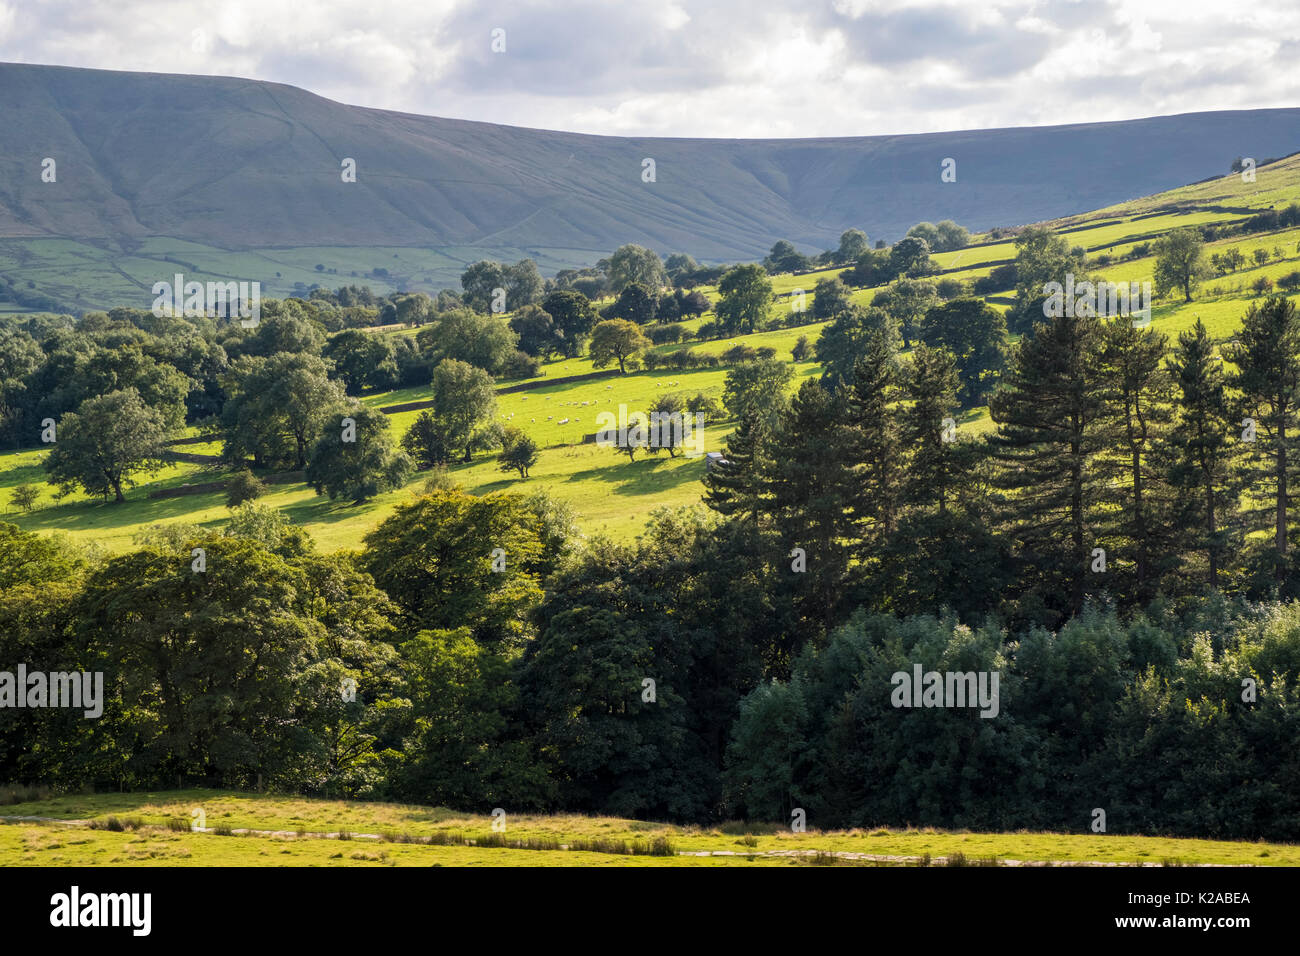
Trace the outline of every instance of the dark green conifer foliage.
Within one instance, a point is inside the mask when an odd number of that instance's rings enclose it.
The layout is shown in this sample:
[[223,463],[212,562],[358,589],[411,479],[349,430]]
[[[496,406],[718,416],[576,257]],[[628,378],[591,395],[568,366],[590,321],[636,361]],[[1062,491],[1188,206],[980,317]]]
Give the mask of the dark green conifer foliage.
[[1100,420],[1103,449],[1096,462],[1105,506],[1097,521],[1112,560],[1125,579],[1124,593],[1142,600],[1151,599],[1174,562],[1171,519],[1172,500],[1167,478],[1167,436],[1172,416],[1173,382],[1163,362],[1167,344],[1166,336],[1148,328],[1135,328],[1128,318],[1118,318],[1104,326],[1097,363],[1096,377],[1103,406]]
[[1068,602],[1066,610],[1079,611],[1090,582],[1095,535],[1090,516],[1097,499],[1097,481],[1089,466],[1098,446],[1098,422],[1102,407],[1090,368],[1102,331],[1095,317],[1063,316],[1036,324],[1032,333],[1018,344],[1001,389],[990,398],[990,415],[999,427],[988,447],[998,466],[992,482],[1003,492],[1002,517],[1018,556],[1036,570],[1037,587],[1048,605],[1063,594]]
[[1280,582],[1284,580],[1289,542],[1287,514],[1291,496],[1290,489],[1298,461],[1293,448],[1300,433],[1300,321],[1294,304],[1283,296],[1273,296],[1260,305],[1252,304],[1243,320],[1236,344],[1227,351],[1227,358],[1239,368],[1231,383],[1241,394],[1244,414],[1255,419],[1258,431],[1254,454],[1250,456],[1253,492],[1258,496],[1269,495],[1273,513],[1274,576]]
[[1229,405],[1222,362],[1216,354],[1204,324],[1199,319],[1191,331],[1180,333],[1176,348],[1166,364],[1177,390],[1177,419],[1168,436],[1169,452],[1168,482],[1175,493],[1174,526],[1183,568],[1189,571],[1203,565],[1206,584],[1217,589],[1229,555],[1240,552],[1241,530],[1236,511],[1241,482],[1238,470],[1242,450],[1239,427]]

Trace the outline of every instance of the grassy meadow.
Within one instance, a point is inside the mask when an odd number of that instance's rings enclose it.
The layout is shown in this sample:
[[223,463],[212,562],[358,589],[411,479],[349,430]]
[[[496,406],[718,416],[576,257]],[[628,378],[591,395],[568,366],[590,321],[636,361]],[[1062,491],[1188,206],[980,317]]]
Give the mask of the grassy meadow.
[[[582,443],[585,436],[596,432],[599,412],[644,411],[659,394],[701,392],[721,400],[727,368],[645,371],[583,382],[546,384],[550,380],[594,371],[590,358],[584,357],[546,362],[532,390],[498,396],[498,419],[527,431],[543,451],[527,482],[499,469],[493,455],[481,455],[448,471],[468,492],[544,489],[573,506],[583,533],[628,539],[642,533],[655,508],[689,504],[700,500],[703,458],[640,456],[634,461],[613,449]],[[474,250],[438,251],[401,249],[344,250],[312,248],[234,254],[155,236],[142,242],[134,262],[117,261],[102,250],[67,240],[48,240],[48,262],[0,241],[0,267],[44,270],[93,282],[100,268],[113,277],[108,287],[117,301],[139,304],[134,284],[156,273],[159,257],[218,277],[261,272],[273,263],[286,282],[366,282],[378,291],[392,291],[386,281],[366,275],[383,260],[396,275],[463,266]],[[110,551],[125,550],[146,525],[179,522],[218,526],[229,516],[220,491],[151,500],[149,492],[223,478],[229,471],[213,465],[176,463],[141,479],[124,504],[111,505],[75,493],[61,499],[43,481],[42,450],[0,452],[0,518],[28,529],[62,533]],[[1300,200],[1300,155],[1258,169],[1254,184],[1232,175],[1048,223],[1090,252],[1090,267],[1113,282],[1152,281],[1154,256],[1116,261],[1137,246],[1179,226],[1238,221],[1261,210]],[[1154,302],[1152,326],[1173,339],[1200,319],[1219,343],[1231,339],[1251,302],[1261,298],[1252,285],[1260,275],[1274,280],[1300,268],[1300,228],[1209,242],[1206,256],[1235,246],[1250,263],[1237,272],[1203,282],[1192,303],[1177,297]],[[273,484],[264,499],[308,529],[326,551],[352,547],[400,502],[419,492],[428,476],[419,473],[404,487],[358,506],[317,496],[306,484]],[[1014,241],[976,235],[968,248],[934,255],[946,277],[972,282],[1015,256]],[[685,345],[698,352],[719,354],[736,344],[773,348],[786,361],[800,336],[814,343],[824,324],[811,324]],[[776,315],[796,307],[798,291],[811,308],[815,283],[843,270],[829,270],[772,277]],[[365,395],[364,403],[381,408],[430,398],[428,386]],[[9,502],[9,490],[25,481],[42,486],[34,512],[20,512]],[[705,451],[721,450],[732,425],[723,421],[706,429]],[[959,425],[971,435],[993,427],[984,408],[967,414]],[[412,409],[389,416],[389,429],[399,438],[419,412]],[[820,371],[815,361],[796,362],[793,387]],[[185,452],[217,456],[217,442],[183,446]],[[878,290],[854,290],[850,299],[867,305]],[[388,326],[372,334],[406,336],[416,329]],[[1257,248],[1270,252],[1269,261],[1255,265],[1252,255]],[[708,314],[681,324],[693,329],[715,317]],[[684,346],[663,344],[652,350],[664,354]],[[716,301],[717,288],[702,289]]]
[[1048,864],[1278,866],[1300,866],[1300,845],[1084,833],[978,833],[924,829],[874,829],[794,832],[781,824],[725,823],[714,826],[682,826],[598,816],[506,814],[504,831],[493,831],[493,817],[438,808],[205,790],[183,790],[160,793],[73,795],[0,805],[0,864],[9,866],[256,865],[327,866],[596,866],[643,865],[664,866],[933,865]]

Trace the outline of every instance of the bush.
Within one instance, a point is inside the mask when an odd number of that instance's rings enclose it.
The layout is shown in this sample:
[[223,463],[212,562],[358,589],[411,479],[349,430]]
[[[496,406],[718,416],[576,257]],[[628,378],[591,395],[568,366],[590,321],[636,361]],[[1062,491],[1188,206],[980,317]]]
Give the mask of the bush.
[[1300,271],[1293,271],[1278,278],[1276,284],[1281,289],[1292,291],[1300,287]]
[[651,328],[648,333],[651,341],[657,345],[664,344],[676,344],[682,340],[686,331],[682,325],[674,323]]
[[690,415],[703,414],[705,425],[721,420],[725,417],[725,412],[718,400],[702,392],[698,392],[695,396],[685,399],[683,404]]
[[264,495],[267,486],[248,469],[244,468],[236,472],[228,481],[226,485],[226,507],[234,509],[246,501],[250,501]]
[[695,336],[698,340],[703,341],[714,339],[721,335],[721,330],[717,322],[712,321],[702,322],[698,328]]
[[1251,287],[1256,295],[1265,295],[1271,292],[1273,288],[1273,281],[1267,276],[1260,275],[1254,280]]
[[30,513],[39,497],[40,491],[38,486],[30,483],[23,483],[14,487],[10,499],[11,503],[26,512]]
[[742,344],[739,344],[728,349],[722,353],[722,361],[730,365],[739,364],[743,362],[756,360],[759,356],[757,350],[750,346]]
[[507,379],[527,379],[536,377],[540,374],[541,366],[537,358],[529,355],[521,350],[516,350],[511,358],[507,360],[503,368],[503,376]]
[[674,351],[662,356],[666,366],[679,370],[689,367],[694,367],[697,363],[697,353],[688,348],[682,348]]
[[439,492],[455,490],[460,486],[448,471],[445,465],[440,464],[433,467],[428,478],[424,481],[423,494],[433,494]]
[[993,268],[988,275],[974,280],[972,290],[975,295],[981,296],[1015,288],[1017,281],[1017,271],[1014,263],[1009,263]]
[[757,348],[756,353],[759,359],[768,359],[775,358],[777,352],[775,348],[767,346],[764,346]]
[[966,291],[966,284],[960,280],[953,278],[944,278],[939,280],[936,286],[937,293],[943,300],[949,300],[963,296]]
[[811,347],[807,335],[801,335],[796,342],[792,350],[792,358],[797,362],[801,362],[807,359],[811,352]]

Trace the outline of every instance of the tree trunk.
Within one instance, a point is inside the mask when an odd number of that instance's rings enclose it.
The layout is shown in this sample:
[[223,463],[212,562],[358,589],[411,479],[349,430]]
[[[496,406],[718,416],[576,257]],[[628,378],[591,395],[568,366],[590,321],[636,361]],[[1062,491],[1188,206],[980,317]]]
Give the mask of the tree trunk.
[[1285,417],[1287,413],[1287,403],[1283,400],[1278,403],[1279,412],[1277,470],[1277,490],[1276,513],[1275,545],[1277,552],[1276,577],[1281,582],[1285,577],[1285,558],[1287,551],[1287,518],[1286,513],[1287,493],[1286,476],[1287,466]]
[[1217,553],[1214,541],[1216,530],[1216,521],[1212,477],[1207,474],[1206,492],[1207,508],[1207,524],[1209,536],[1208,558],[1209,562],[1209,583],[1212,588],[1217,589],[1218,568],[1217,563]]
[[1076,567],[1072,578],[1073,582],[1071,600],[1073,612],[1078,613],[1082,608],[1085,550],[1084,535],[1082,458],[1082,424],[1077,413],[1073,419],[1073,434],[1071,440],[1071,535],[1075,551]]

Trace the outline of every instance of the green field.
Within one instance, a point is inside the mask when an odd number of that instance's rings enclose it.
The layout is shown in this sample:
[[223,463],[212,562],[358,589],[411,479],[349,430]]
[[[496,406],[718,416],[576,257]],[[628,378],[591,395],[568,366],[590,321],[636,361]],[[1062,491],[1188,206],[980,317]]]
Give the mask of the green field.
[[683,826],[605,817],[514,815],[507,810],[503,831],[493,832],[493,817],[428,807],[322,800],[209,790],[186,790],[160,793],[67,796],[0,807],[0,866],[160,865],[421,866],[794,865],[833,863],[844,865],[935,865],[984,862],[1047,864],[1300,866],[1300,845],[1082,833],[982,833],[885,829],[791,833],[786,825],[753,823]]
[[[498,420],[523,429],[544,449],[527,482],[499,470],[492,455],[449,468],[455,480],[469,492],[544,489],[574,507],[582,532],[627,539],[641,533],[655,508],[699,502],[703,459],[661,456],[631,460],[611,449],[582,443],[596,429],[599,412],[645,412],[656,397],[667,392],[721,396],[727,368],[647,371],[577,383],[546,384],[557,379],[594,371],[589,357],[547,362],[534,390],[498,396]],[[142,304],[140,289],[158,263],[220,276],[266,269],[282,273],[283,293],[296,281],[341,284],[361,280],[383,293],[395,287],[362,275],[382,262],[396,276],[461,266],[473,258],[473,250],[315,249],[229,253],[194,244],[153,237],[142,242],[130,258],[113,257],[100,248],[66,239],[0,243],[0,271],[41,272],[41,283],[103,276],[106,293],[114,303]],[[134,536],[149,524],[182,522],[219,527],[229,516],[219,492],[150,500],[150,491],[222,478],[227,471],[197,464],[176,463],[128,492],[126,504],[110,505],[75,494],[56,501],[53,488],[42,484],[42,451],[0,452],[0,516],[27,529],[62,533],[116,552],[130,547]],[[1092,255],[1089,267],[1112,282],[1151,281],[1155,263],[1152,256],[1099,265],[1094,257],[1105,253],[1117,258],[1154,235],[1183,225],[1238,221],[1261,209],[1300,200],[1299,155],[1257,170],[1256,183],[1244,183],[1235,175],[1051,222]],[[1173,339],[1200,319],[1219,343],[1232,339],[1248,306],[1260,297],[1251,286],[1260,275],[1274,280],[1300,268],[1300,228],[1222,239],[1208,245],[1207,254],[1235,247],[1251,262],[1235,273],[1204,281],[1191,304],[1178,297],[1154,302],[1153,327]],[[310,531],[323,549],[349,548],[411,494],[419,492],[427,476],[417,475],[406,487],[357,506],[319,497],[305,484],[273,485],[264,499]],[[947,277],[968,282],[988,274],[993,264],[1015,258],[1014,242],[976,235],[968,248],[934,256]],[[661,355],[684,347],[717,355],[737,344],[772,348],[786,361],[800,336],[816,342],[822,323],[709,341],[656,346]],[[773,292],[782,297],[801,289],[810,308],[816,282],[843,270],[829,269],[808,274],[773,276]],[[429,399],[432,391],[426,386],[364,396],[367,405],[381,407]],[[9,501],[9,490],[23,481],[43,486],[35,512],[19,513]],[[706,429],[704,451],[721,450],[732,424],[723,422]],[[984,408],[965,415],[962,428],[975,435],[993,426]],[[413,409],[389,416],[389,427],[398,438],[419,413]],[[820,371],[814,362],[796,364],[794,386]],[[211,443],[183,447],[186,452],[217,455],[220,447]],[[413,335],[417,329],[390,326],[372,331],[382,335]],[[878,290],[853,290],[851,301],[867,305]],[[784,316],[795,304],[789,297],[776,301],[773,314]],[[1257,266],[1250,257],[1256,248],[1270,251],[1270,261]],[[714,318],[712,312],[681,324],[693,330]],[[339,272],[323,276],[313,268],[317,262]],[[702,289],[715,301],[717,289]]]
[[[280,248],[234,251],[165,236],[152,236],[132,244],[128,252],[107,248],[105,243],[68,239],[0,239],[0,274],[31,283],[40,291],[75,309],[106,309],[118,306],[150,308],[153,284],[181,271],[187,278],[205,282],[236,278],[260,281],[264,297],[281,298],[316,284],[331,288],[352,284],[367,285],[379,295],[401,290],[431,293],[458,287],[460,275],[469,264],[484,258],[501,258],[503,250],[468,247],[413,248],[332,246]],[[518,250],[514,250],[514,260],[532,256],[542,271],[551,273],[571,265],[576,256],[573,250]],[[596,259],[591,253],[577,253],[582,258]],[[372,273],[376,268],[387,270],[387,275]]]

